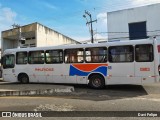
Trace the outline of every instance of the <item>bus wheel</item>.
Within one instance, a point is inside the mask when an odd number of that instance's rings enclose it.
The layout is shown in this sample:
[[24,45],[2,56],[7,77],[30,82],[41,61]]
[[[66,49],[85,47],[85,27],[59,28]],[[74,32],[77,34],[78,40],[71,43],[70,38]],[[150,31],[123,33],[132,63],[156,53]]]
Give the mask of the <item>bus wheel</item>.
[[27,75],[25,74],[21,74],[19,77],[19,81],[24,84],[25,84],[29,83],[29,79]]
[[105,87],[105,81],[103,77],[104,76],[99,75],[95,74],[97,75],[92,75],[89,80],[89,86],[96,89],[101,89]]

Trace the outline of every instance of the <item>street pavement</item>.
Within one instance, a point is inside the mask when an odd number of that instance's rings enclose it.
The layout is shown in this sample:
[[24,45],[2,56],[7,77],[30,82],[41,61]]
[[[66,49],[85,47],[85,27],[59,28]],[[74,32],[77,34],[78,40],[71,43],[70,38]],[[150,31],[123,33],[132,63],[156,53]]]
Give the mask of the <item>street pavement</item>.
[[[30,84],[10,83],[4,82],[0,82],[0,93],[6,91],[28,91],[32,90],[37,91],[43,90],[42,94],[32,95],[26,92],[28,94],[20,96],[16,94],[10,95],[6,94],[6,96],[0,97],[0,103],[4,103],[0,105],[0,111],[28,111],[32,112],[37,111],[43,112],[48,111],[52,112],[57,111],[84,111],[82,112],[89,111],[99,111],[104,112],[99,114],[103,115],[100,117],[96,116],[95,112],[88,113],[96,117],[84,117],[84,114],[81,114],[81,116],[71,117],[61,116],[52,118],[50,117],[36,118],[40,120],[42,119],[45,120],[61,119],[70,120],[78,119],[81,120],[86,119],[93,120],[91,119],[100,120],[106,119],[117,120],[129,120],[127,119],[136,120],[148,120],[153,119],[158,120],[158,117],[152,118],[154,117],[140,117],[136,116],[130,117],[105,117],[108,111],[121,111],[122,113],[126,111],[160,111],[160,94],[159,90],[160,84],[152,84],[143,86],[139,85],[112,85],[106,86],[106,88],[101,90],[89,89],[87,85],[70,85],[50,84],[38,83]],[[52,88],[53,94],[44,92],[45,91],[50,91]],[[58,92],[54,91],[58,88],[62,88]],[[37,119],[35,118],[23,118],[24,119]],[[22,118],[20,118],[11,118],[18,120]],[[5,118],[0,118],[0,119],[7,119]],[[65,92],[68,90],[70,92]]]
[[[128,97],[133,97],[141,95],[154,94],[160,94],[160,83],[151,84],[140,86],[142,85],[108,85],[104,90],[100,92],[96,90],[90,88],[86,85],[66,85],[62,84],[44,83],[35,83],[25,84],[15,83],[5,82],[2,80],[0,80],[0,96],[25,96],[30,95],[28,96],[45,95],[52,95],[64,93],[72,93],[76,92],[75,96],[76,95],[83,95],[87,93],[88,96],[88,94],[92,95],[92,93],[95,94],[95,92],[99,92],[99,95],[106,96],[110,96],[110,93],[112,97],[123,97],[122,94],[118,94],[122,92],[127,94],[124,95]],[[128,94],[128,92],[132,92],[132,94]],[[76,87],[76,91],[75,89]]]
[[3,96],[29,96],[46,95],[53,95],[63,93],[69,93],[74,91],[74,87],[73,86],[65,85],[46,84],[48,83],[44,84],[45,83],[37,84],[38,83],[34,84],[35,83],[30,84],[26,84],[14,83],[4,82],[0,82],[0,94],[1,98]]

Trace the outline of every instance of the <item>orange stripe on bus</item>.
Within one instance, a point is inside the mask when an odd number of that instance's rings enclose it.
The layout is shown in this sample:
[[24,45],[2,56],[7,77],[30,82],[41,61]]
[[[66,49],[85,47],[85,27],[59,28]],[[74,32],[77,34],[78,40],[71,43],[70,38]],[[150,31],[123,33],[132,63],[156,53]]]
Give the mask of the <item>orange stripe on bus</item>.
[[101,66],[108,66],[108,64],[73,64],[73,66],[80,70],[85,71],[91,71]]

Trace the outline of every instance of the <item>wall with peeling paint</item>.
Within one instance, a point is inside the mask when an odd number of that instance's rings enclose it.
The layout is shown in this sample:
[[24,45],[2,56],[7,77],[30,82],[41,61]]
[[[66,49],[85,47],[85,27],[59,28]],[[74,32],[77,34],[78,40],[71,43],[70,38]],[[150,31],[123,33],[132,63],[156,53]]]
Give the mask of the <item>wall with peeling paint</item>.
[[68,44],[74,44],[79,43],[74,40],[68,37],[63,35],[60,33],[40,24],[37,24],[37,46],[51,46],[55,45]]

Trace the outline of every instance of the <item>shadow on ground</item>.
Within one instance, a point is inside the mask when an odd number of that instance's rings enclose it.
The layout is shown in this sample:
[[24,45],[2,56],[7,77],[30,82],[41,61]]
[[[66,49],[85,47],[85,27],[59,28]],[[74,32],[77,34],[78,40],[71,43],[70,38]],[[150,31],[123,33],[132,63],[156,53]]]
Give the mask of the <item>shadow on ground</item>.
[[[63,86],[67,85],[74,86],[75,91],[70,93],[58,93],[51,95],[44,95],[41,97],[46,97],[44,96],[51,97],[59,97],[72,99],[89,100],[98,101],[111,100],[120,99],[136,97],[148,95],[148,94],[144,88],[140,85],[109,85],[104,88],[105,89],[98,90],[90,88],[86,85],[81,85],[61,84],[42,83],[41,83],[31,83],[29,84],[28,85],[34,85],[32,84],[39,86],[39,85],[43,86],[44,85],[46,87],[46,85],[53,85],[54,88],[54,85],[63,85]],[[0,83],[4,85],[8,85],[10,84],[12,86],[20,85],[20,83]],[[25,87],[27,87],[27,85],[26,83]],[[44,88],[46,89],[48,88]],[[40,94],[39,96],[41,96]]]

